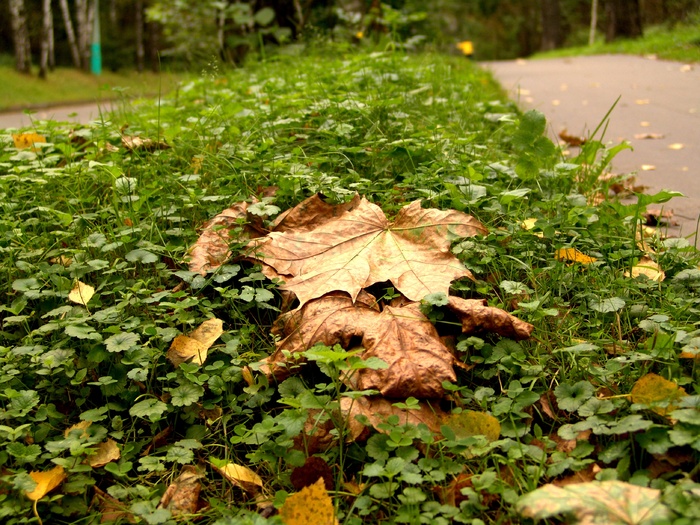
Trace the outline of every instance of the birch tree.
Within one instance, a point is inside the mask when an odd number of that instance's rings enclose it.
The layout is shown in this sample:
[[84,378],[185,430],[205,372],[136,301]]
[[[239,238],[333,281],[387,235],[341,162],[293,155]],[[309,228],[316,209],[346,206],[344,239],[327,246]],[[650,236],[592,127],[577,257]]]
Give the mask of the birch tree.
[[29,36],[27,26],[24,0],[9,0],[12,33],[13,37],[15,56],[15,67],[18,72],[25,73],[30,73],[31,67],[31,53]]
[[82,65],[81,54],[74,30],[70,11],[67,0],[59,0],[60,5],[70,49],[73,62],[76,68],[80,69]]
[[51,0],[42,0],[42,28],[41,35],[40,58],[40,66],[39,77],[43,79],[46,78],[49,65],[49,57],[51,49],[52,34],[53,25],[52,20],[53,16],[51,4]]

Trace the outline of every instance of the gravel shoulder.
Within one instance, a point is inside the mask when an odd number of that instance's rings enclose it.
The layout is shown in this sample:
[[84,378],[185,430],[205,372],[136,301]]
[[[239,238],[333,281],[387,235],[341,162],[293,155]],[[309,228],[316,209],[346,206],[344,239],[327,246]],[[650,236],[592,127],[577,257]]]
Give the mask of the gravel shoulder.
[[[520,60],[482,63],[524,109],[538,109],[547,116],[552,138],[565,129],[569,135],[587,136],[594,131],[610,109],[618,101],[604,129],[603,141],[614,143],[627,140],[634,148],[620,153],[613,162],[613,171],[617,173],[636,173],[638,181],[649,188],[649,194],[664,189],[681,191],[686,197],[675,198],[664,206],[674,211],[674,219],[678,224],[667,229],[670,235],[687,237],[693,244],[697,244],[697,227],[700,214],[700,67],[627,55],[596,56],[539,60]],[[659,138],[640,138],[644,135]]]

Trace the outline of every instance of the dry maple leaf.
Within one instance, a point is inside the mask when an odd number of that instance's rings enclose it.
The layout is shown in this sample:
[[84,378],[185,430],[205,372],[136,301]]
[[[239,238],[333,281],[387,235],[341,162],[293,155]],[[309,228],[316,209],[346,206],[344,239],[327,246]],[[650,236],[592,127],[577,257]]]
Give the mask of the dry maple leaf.
[[[208,272],[216,269],[225,263],[231,256],[229,245],[235,240],[246,240],[264,235],[261,222],[259,217],[250,215],[247,211],[249,202],[238,202],[220,213],[204,224],[199,238],[189,250],[190,259],[189,266],[190,271],[204,275]],[[234,239],[231,235],[231,229],[241,226],[243,239]]]
[[251,259],[264,263],[264,273],[271,278],[279,278],[286,283],[282,288],[294,292],[302,305],[310,300],[334,291],[347,291],[354,301],[360,290],[378,282],[390,281],[406,297],[417,302],[429,293],[440,292],[447,294],[451,281],[463,277],[471,277],[471,273],[450,252],[450,242],[456,238],[485,234],[487,229],[474,218],[461,212],[422,208],[418,200],[401,209],[394,222],[390,223],[379,207],[362,198],[357,205],[348,210],[341,208],[341,213],[315,227],[272,232],[265,237],[251,242]]
[[200,480],[204,476],[197,467],[192,465],[186,465],[182,469],[180,474],[176,480],[171,484],[163,495],[158,505],[158,508],[166,508],[175,516],[186,514],[195,514],[198,508],[201,487]]
[[463,299],[456,297],[450,296],[448,300],[448,306],[461,320],[463,333],[492,332],[513,339],[520,340],[529,338],[533,330],[534,326],[513,316],[501,309],[487,306],[486,300],[478,299]]
[[360,338],[363,351],[359,355],[363,360],[375,356],[388,364],[387,368],[374,370],[370,368],[359,370],[352,379],[353,386],[360,390],[377,388],[386,397],[403,398],[413,396],[419,398],[437,398],[444,395],[443,381],[454,381],[456,377],[452,367],[453,357],[440,338],[434,326],[420,311],[418,303],[410,303],[401,307],[386,306],[381,312],[367,303],[372,303],[369,294],[363,293],[355,304],[348,295],[337,293],[317,299],[282,317],[273,332],[285,338],[278,342],[276,352],[264,361],[263,371],[273,374],[278,380],[290,374],[288,355],[305,351],[319,343],[329,347],[338,344],[349,350],[353,340]]

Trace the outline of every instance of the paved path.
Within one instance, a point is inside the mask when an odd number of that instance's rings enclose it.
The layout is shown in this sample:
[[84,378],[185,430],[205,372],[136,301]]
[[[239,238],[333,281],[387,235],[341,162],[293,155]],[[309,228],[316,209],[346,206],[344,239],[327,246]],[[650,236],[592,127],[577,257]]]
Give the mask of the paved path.
[[[700,65],[689,66],[684,64],[631,56],[614,55],[540,60],[522,60],[484,63],[508,92],[522,107],[539,109],[547,116],[552,136],[565,129],[572,135],[585,136],[594,130],[619,96],[620,100],[612,113],[603,141],[616,143],[622,140],[630,141],[634,149],[621,152],[612,163],[615,173],[637,172],[637,180],[650,188],[649,193],[664,189],[678,190],[687,197],[673,199],[665,208],[674,210],[674,219],[681,224],[669,230],[669,234],[687,236],[694,243],[700,209]],[[664,138],[650,139],[634,138],[640,134],[661,134]]]
[[11,128],[15,128],[31,126],[32,121],[52,119],[51,120],[81,123],[86,123],[92,120],[99,119],[101,114],[112,109],[112,102],[104,102],[99,105],[95,103],[80,104],[38,109],[36,109],[30,116],[21,111],[17,112],[0,113],[0,129]]

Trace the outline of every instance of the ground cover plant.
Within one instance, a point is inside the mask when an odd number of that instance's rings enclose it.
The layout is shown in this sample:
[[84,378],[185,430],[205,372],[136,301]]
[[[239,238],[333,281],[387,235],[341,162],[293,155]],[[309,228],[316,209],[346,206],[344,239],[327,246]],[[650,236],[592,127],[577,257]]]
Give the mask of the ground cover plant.
[[147,103],[130,115],[75,128],[54,121],[0,134],[2,289],[0,348],[0,515],[4,523],[309,523],[526,523],[541,518],[613,523],[692,523],[698,519],[700,428],[697,385],[699,257],[686,239],[665,239],[642,225],[646,209],[675,195],[671,191],[622,200],[628,180],[607,172],[621,145],[606,145],[595,135],[569,156],[544,136],[545,118],[537,112],[519,113],[486,75],[469,62],[448,57],[385,52],[341,55],[284,58],[190,82],[156,105]]

